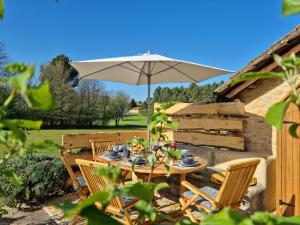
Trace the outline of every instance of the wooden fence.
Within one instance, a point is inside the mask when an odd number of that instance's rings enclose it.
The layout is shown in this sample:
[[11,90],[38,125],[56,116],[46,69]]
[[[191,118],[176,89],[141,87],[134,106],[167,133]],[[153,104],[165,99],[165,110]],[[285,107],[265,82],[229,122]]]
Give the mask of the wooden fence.
[[123,131],[119,132],[102,132],[91,134],[67,134],[62,136],[62,144],[65,149],[91,147],[90,139],[102,139],[106,141],[113,140],[111,141],[116,141],[117,144],[122,144],[136,136],[147,138],[147,132],[145,131]]
[[[192,144],[195,145],[200,145],[220,147],[243,151],[244,149],[243,124],[243,120],[245,113],[245,108],[243,103],[237,102],[230,102],[228,103],[200,104],[178,103],[166,110],[166,114],[170,115],[171,119],[179,123],[179,129],[175,132],[168,132],[169,137],[179,142]],[[160,106],[155,104],[155,108]]]

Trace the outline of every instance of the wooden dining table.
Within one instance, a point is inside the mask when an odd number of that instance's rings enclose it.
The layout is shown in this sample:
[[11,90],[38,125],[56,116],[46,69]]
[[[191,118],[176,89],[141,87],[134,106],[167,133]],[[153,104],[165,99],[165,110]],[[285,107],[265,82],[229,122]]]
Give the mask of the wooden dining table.
[[[194,157],[194,161],[200,162],[198,163],[200,164],[192,167],[184,166],[183,166],[177,162],[172,165],[165,163],[159,164],[153,171],[153,177],[172,175],[179,175],[180,186],[179,188],[180,196],[185,190],[185,189],[181,184],[182,181],[186,180],[186,175],[193,172],[196,172],[207,169],[207,162],[205,159],[198,157]],[[133,173],[132,174],[133,179],[140,178],[144,178],[150,175],[151,171],[151,166],[149,165],[142,165],[140,166],[136,165],[133,169],[132,165],[127,158],[123,158],[116,160],[106,157],[105,154],[95,156],[94,160],[107,163],[113,166],[119,167],[120,168],[125,171]],[[165,164],[169,165],[169,171],[166,169]]]

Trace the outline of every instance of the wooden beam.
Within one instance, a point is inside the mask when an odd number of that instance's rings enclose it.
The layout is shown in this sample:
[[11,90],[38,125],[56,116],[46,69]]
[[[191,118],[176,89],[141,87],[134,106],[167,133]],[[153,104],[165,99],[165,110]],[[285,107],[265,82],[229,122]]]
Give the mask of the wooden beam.
[[216,115],[220,114],[229,115],[244,115],[245,113],[245,108],[243,103],[239,102],[229,102],[225,103],[221,103],[203,104],[191,104],[179,110],[174,112],[170,115],[186,115],[205,114],[212,114]]
[[179,128],[180,129],[193,129],[214,130],[233,130],[242,131],[243,129],[243,120],[241,119],[217,119],[219,118],[214,119],[200,118],[194,118],[179,117],[175,118],[172,118],[173,121],[178,122]]
[[[250,80],[246,81],[230,91],[225,97],[229,99],[231,99],[235,96],[240,92],[258,80],[256,79],[252,80]],[[289,56],[292,52],[296,53],[300,52],[300,44],[298,44],[289,50],[289,51],[282,55],[282,57],[284,57]],[[279,66],[274,62],[265,67],[261,70],[259,71],[271,71],[275,69],[275,68]]]
[[221,147],[234,148],[232,149],[244,150],[244,138],[242,137],[227,136],[215,135],[201,133],[193,132],[182,132],[178,131],[173,133],[174,139],[178,142],[187,143],[195,145],[203,145]]
[[147,132],[145,131],[125,131],[123,132],[102,132],[91,134],[68,134],[62,135],[62,144],[64,148],[69,149],[76,148],[91,147],[90,139],[102,139],[108,141],[114,141],[118,144],[122,144],[133,138],[134,136],[138,136],[143,138],[147,138]]

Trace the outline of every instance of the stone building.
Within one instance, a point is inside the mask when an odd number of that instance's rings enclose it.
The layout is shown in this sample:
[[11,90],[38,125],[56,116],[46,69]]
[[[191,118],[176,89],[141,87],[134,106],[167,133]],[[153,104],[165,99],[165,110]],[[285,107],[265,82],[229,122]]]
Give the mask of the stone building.
[[218,102],[222,102],[239,101],[245,104],[246,117],[244,120],[244,126],[245,148],[247,152],[260,155],[261,154],[265,154],[266,164],[266,169],[265,174],[260,174],[265,177],[265,192],[264,196],[263,209],[271,210],[275,209],[275,167],[277,135],[276,129],[265,123],[264,117],[269,107],[274,104],[285,99],[291,91],[287,83],[276,79],[256,80],[247,81],[236,86],[231,86],[231,81],[246,72],[259,71],[278,71],[279,69],[273,59],[273,55],[277,54],[281,56],[289,56],[291,53],[300,54],[300,26],[297,26],[295,29],[275,43],[267,50],[239,71],[228,81],[218,88],[215,92]]
[[142,107],[134,107],[130,109],[129,109],[128,113],[131,114],[140,114],[142,110]]

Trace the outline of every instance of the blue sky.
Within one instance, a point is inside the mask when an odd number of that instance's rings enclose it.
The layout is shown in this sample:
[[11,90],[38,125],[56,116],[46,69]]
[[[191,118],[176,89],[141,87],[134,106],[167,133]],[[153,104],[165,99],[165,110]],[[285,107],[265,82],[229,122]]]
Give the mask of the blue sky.
[[[188,0],[126,0],[61,0],[57,2],[53,0],[5,0],[6,8],[4,21],[0,25],[0,40],[5,43],[9,57],[13,60],[39,65],[62,53],[66,54],[73,60],[80,60],[120,56],[133,55],[149,51],[171,57],[231,70],[238,70],[280,38],[294,28],[299,22],[300,16],[285,17],[281,15],[281,0],[253,0],[249,1],[235,0]],[[105,82],[107,89],[114,90],[122,89],[136,99],[144,99],[146,95],[146,88],[115,83]],[[228,80],[228,74],[206,82]],[[163,86],[173,86],[179,84],[171,84]]]

